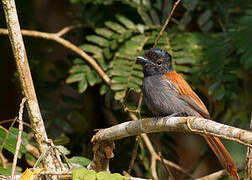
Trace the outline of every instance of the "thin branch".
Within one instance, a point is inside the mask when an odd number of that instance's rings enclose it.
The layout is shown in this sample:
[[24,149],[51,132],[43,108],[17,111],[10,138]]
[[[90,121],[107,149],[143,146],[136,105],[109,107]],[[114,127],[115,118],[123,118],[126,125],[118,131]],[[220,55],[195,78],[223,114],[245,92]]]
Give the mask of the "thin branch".
[[17,160],[19,152],[21,145],[22,140],[23,124],[23,114],[24,104],[26,100],[26,98],[23,98],[20,104],[19,114],[18,116],[19,124],[17,140],[16,144],[16,148],[14,156],[12,165],[11,180],[14,180],[15,176]]
[[175,10],[177,6],[180,2],[182,0],[177,0],[174,4],[172,9],[170,13],[165,22],[165,23],[162,28],[158,35],[158,36],[155,41],[155,43],[153,47],[156,48],[157,45],[159,40],[167,26]]
[[[197,178],[194,180],[214,180],[222,178],[228,176],[227,171],[225,169],[221,169],[223,170],[220,170],[211,174],[207,175],[203,177]],[[244,171],[244,167],[242,166],[238,166],[240,167],[237,167],[238,172],[242,171],[243,169]]]
[[59,37],[64,35],[70,31],[77,28],[88,27],[90,27],[90,25],[78,24],[77,25],[73,25],[65,27],[56,33],[58,35],[56,36],[60,36]]
[[[246,162],[245,171],[245,175],[244,180],[248,180],[252,179],[252,149],[251,147],[247,147],[247,151]],[[252,113],[251,113],[250,128],[251,132],[252,130]]]
[[[147,134],[143,133],[140,135],[143,140],[144,141],[147,148],[151,155],[151,165],[156,164],[155,162],[153,164],[153,161],[158,161],[156,160],[161,161],[161,158],[160,157],[156,152]],[[169,166],[181,172],[190,177],[192,176],[188,173],[182,168],[178,165],[172,162],[167,160],[168,159],[163,159],[164,163]],[[135,114],[131,113],[129,114],[131,118],[135,121],[137,120],[137,116],[136,118]],[[155,173],[153,168],[153,173],[151,174],[155,174]]]
[[161,161],[168,175],[168,180],[174,180],[174,178],[168,166],[164,163],[164,159],[161,152],[159,152],[159,155],[161,159]]
[[[78,47],[70,42],[71,41],[66,40],[60,36],[62,35],[70,29],[66,27],[66,30],[64,30],[65,28],[56,33],[49,33],[36,31],[28,30],[21,30],[22,35],[27,36],[41,38],[54,41],[69,49],[77,54],[87,61],[94,69],[104,81],[108,84],[110,83],[110,79],[108,76],[102,69],[94,59]],[[0,28],[0,34],[7,35],[8,35],[8,30],[6,29]]]
[[215,180],[219,179],[228,175],[226,171],[227,170],[222,169],[224,170],[220,170],[209,175],[202,177],[194,179],[196,180]]
[[[26,105],[30,121],[33,128],[36,141],[41,152],[46,151],[49,147],[47,143],[48,139],[44,124],[39,107],[34,87],[30,70],[27,57],[25,48],[20,28],[15,2],[14,0],[2,0],[2,4],[4,9],[7,27],[8,27],[8,32],[5,28],[5,31],[9,36],[18,72],[18,76],[20,81],[22,92],[26,100]],[[45,168],[55,171],[59,170],[58,169],[54,161],[53,155],[49,152],[48,156],[43,159]]]
[[149,118],[141,120],[125,122],[111,127],[109,128],[103,129],[97,132],[97,134],[93,136],[92,141],[114,140],[119,139],[130,136],[134,136],[143,133],[149,133],[166,131],[167,132],[177,132],[192,133],[212,135],[229,140],[231,140],[247,146],[252,147],[252,132],[215,122],[211,120],[195,117],[172,117],[166,116],[168,117],[156,118]]
[[128,174],[131,174],[131,171],[133,168],[137,153],[137,151],[139,143],[139,136],[137,136],[135,140],[134,148],[133,149],[132,154],[132,158],[131,158],[128,170]]
[[[15,118],[12,119],[2,120],[1,119],[0,124],[3,124],[15,121]],[[32,129],[32,126],[30,124],[23,122],[24,125]],[[18,119],[17,121],[19,121]]]
[[0,153],[0,155],[1,163],[2,167],[6,169],[7,165],[6,163],[8,162],[8,161],[2,153]]

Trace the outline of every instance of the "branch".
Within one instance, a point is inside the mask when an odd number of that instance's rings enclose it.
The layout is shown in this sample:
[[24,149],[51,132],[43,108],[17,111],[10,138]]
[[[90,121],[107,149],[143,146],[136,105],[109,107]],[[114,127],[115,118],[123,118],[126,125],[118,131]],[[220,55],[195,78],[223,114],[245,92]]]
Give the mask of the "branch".
[[169,132],[181,132],[188,133],[207,134],[234,141],[247,146],[252,147],[252,132],[251,132],[230,126],[215,122],[211,120],[195,117],[171,117],[167,116],[162,118],[149,118],[141,120],[131,121],[126,122],[110,127],[111,128],[102,129],[95,134],[92,139],[92,142],[99,141],[104,141],[104,140],[108,141],[120,139],[130,136],[134,136],[143,133],[149,133],[166,131]]
[[[150,153],[151,157],[151,169],[153,178],[157,178],[156,168],[153,167],[156,165],[156,160],[161,161],[161,157],[158,155],[153,146],[147,134],[143,133],[140,135],[143,140],[144,141],[147,148]],[[175,163],[166,159],[163,159],[164,163],[169,166],[185,174],[190,177],[191,177],[191,175],[185,171],[185,170]],[[135,114],[130,112],[129,115],[132,120],[135,121],[137,120],[137,118]]]
[[[54,41],[69,49],[77,54],[87,61],[94,69],[103,80],[108,84],[110,83],[110,79],[108,76],[97,63],[94,59],[78,47],[67,40],[61,37],[63,35],[67,32],[74,28],[76,26],[70,26],[64,28],[58,32],[56,33],[49,33],[36,31],[28,30],[21,30],[22,35],[27,36],[41,38]],[[0,28],[0,34],[7,35],[8,35],[8,30],[6,29]]]
[[177,6],[181,0],[177,0],[174,4],[173,8],[172,8],[171,12],[167,18],[166,21],[158,35],[158,36],[155,41],[153,48],[156,48],[157,45],[159,40],[167,26],[175,10]]
[[[6,19],[6,23],[8,27],[9,37],[11,44],[15,60],[17,67],[21,87],[23,94],[26,99],[26,105],[28,112],[31,124],[35,133],[35,138],[38,144],[40,151],[42,152],[49,148],[49,145],[46,143],[48,140],[43,121],[41,115],[33,83],[31,75],[27,57],[25,48],[19,25],[18,17],[14,0],[2,0],[4,10]],[[54,162],[54,156],[50,153],[44,160],[44,164],[47,169],[58,170]]]
[[20,106],[18,118],[19,122],[18,135],[16,144],[16,148],[13,160],[12,167],[11,176],[11,180],[13,180],[15,175],[16,169],[16,167],[18,155],[20,148],[22,140],[23,124],[23,112],[24,104],[26,100],[26,98],[23,98],[20,104]]

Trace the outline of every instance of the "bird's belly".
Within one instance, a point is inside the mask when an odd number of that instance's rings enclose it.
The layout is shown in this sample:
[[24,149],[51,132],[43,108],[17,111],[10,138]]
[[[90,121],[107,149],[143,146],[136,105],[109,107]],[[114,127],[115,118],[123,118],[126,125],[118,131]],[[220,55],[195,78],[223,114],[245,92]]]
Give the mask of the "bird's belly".
[[179,98],[179,94],[175,91],[168,88],[164,83],[167,83],[163,81],[161,77],[151,77],[147,79],[145,78],[143,82],[143,86],[144,102],[152,113],[157,116],[168,115],[175,113],[181,112],[185,112],[186,114],[194,116],[198,116],[198,113],[194,110],[184,101]]

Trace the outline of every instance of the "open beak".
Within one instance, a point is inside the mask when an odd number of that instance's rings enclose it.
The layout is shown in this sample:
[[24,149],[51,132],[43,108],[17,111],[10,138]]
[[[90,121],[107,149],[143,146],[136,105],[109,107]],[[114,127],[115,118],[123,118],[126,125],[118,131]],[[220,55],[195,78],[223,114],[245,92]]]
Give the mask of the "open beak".
[[143,65],[146,65],[144,64],[148,63],[152,64],[152,62],[144,57],[142,56],[138,56],[137,58],[137,62],[139,62]]

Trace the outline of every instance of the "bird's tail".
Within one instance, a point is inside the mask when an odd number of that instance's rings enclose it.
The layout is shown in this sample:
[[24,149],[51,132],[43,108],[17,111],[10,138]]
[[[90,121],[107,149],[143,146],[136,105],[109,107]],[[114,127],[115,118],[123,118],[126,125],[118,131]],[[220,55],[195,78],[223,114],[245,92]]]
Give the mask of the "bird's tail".
[[203,136],[208,144],[211,148],[219,160],[222,165],[226,170],[230,176],[232,176],[237,180],[239,180],[239,178],[236,167],[229,153],[226,149],[222,143],[219,138],[209,135],[203,135]]

